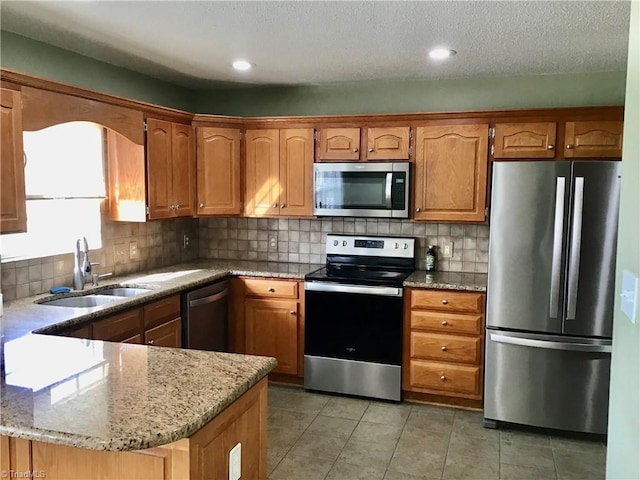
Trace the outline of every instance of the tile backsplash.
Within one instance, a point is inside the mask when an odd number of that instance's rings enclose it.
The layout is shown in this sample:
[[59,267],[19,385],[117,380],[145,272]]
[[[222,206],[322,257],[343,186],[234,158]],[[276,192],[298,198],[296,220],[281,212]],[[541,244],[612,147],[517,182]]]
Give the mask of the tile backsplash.
[[[199,256],[203,258],[240,259],[323,264],[326,258],[326,234],[331,233],[412,236],[417,238],[417,269],[424,269],[427,245],[437,245],[438,260],[436,267],[438,271],[451,271],[487,273],[489,226],[483,225],[442,224],[412,222],[408,220],[398,220],[328,217],[320,219],[274,219],[220,218],[200,219],[199,238]],[[442,247],[445,243],[453,243],[452,258],[443,258]],[[276,237],[276,248],[270,246],[269,240]]]

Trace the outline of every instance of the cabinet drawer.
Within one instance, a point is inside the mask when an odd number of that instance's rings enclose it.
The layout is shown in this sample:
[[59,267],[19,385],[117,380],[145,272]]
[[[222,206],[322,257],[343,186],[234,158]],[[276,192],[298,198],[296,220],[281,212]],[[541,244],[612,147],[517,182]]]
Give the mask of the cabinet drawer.
[[93,323],[93,340],[105,340],[118,342],[135,336],[139,334],[141,330],[142,313],[142,309],[135,309]]
[[149,345],[168,347],[173,347],[177,348],[181,347],[181,318],[177,318],[161,325],[146,331],[145,334],[145,343]]
[[484,295],[480,293],[455,292],[444,290],[411,290],[411,309],[417,308],[447,311],[470,312],[483,312]]
[[445,335],[411,331],[410,354],[411,358],[419,358],[449,362],[458,362],[472,364],[476,365],[480,363],[481,355],[481,338],[475,337],[467,337],[451,335]]
[[276,298],[298,298],[298,283],[291,281],[252,279],[244,279],[246,296]]
[[180,298],[177,294],[170,297],[151,303],[143,307],[144,313],[144,326],[146,330],[154,326],[162,324],[181,316],[180,315]]
[[481,368],[477,366],[467,366],[455,365],[417,360],[410,360],[410,386],[420,389],[435,390],[445,392],[450,392],[471,395],[481,395]]
[[459,314],[442,312],[438,312],[414,310],[412,311],[410,320],[412,329],[421,329],[430,330],[445,333],[481,334],[483,330],[483,314]]

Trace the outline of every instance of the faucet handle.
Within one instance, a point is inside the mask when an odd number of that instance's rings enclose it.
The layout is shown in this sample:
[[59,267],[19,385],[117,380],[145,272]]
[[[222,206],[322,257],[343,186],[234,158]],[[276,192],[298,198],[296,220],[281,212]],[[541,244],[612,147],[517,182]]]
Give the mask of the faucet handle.
[[100,278],[104,278],[112,276],[114,274],[111,272],[107,273],[101,274],[93,274],[92,277],[92,285],[94,286],[98,286],[98,282]]

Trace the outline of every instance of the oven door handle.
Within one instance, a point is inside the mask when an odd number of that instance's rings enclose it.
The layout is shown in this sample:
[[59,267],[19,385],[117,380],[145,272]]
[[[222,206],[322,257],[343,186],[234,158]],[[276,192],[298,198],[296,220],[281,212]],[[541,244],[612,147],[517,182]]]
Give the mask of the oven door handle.
[[385,192],[386,208],[389,210],[393,209],[392,208],[392,199],[393,173],[391,172],[386,173]]
[[337,283],[321,282],[305,282],[304,287],[306,291],[311,291],[337,293],[347,293],[396,297],[402,297],[404,289],[395,287],[370,286],[356,285],[350,285]]

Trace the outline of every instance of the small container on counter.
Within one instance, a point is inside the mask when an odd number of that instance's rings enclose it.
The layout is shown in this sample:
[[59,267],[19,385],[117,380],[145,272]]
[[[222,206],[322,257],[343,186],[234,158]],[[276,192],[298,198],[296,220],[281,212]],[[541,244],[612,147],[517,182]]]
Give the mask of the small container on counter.
[[429,245],[425,255],[425,268],[427,272],[432,272],[436,270],[436,247],[433,245]]

